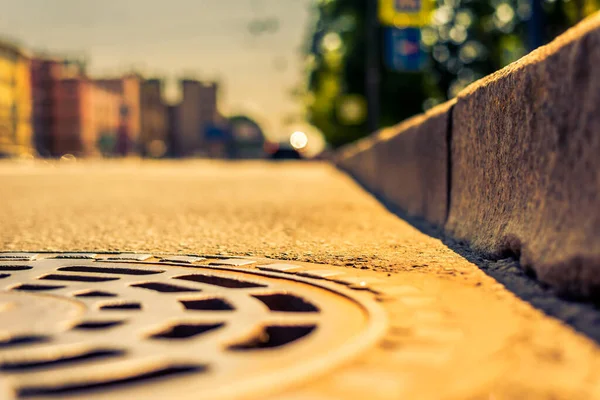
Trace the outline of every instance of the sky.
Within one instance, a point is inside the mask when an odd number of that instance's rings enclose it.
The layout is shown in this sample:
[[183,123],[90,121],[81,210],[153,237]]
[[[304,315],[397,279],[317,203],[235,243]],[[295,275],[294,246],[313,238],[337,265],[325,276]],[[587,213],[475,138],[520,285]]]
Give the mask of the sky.
[[[89,70],[92,75],[117,74],[135,69],[151,76],[168,77],[167,96],[174,101],[177,95],[176,79],[184,76],[207,80],[217,79],[221,85],[220,109],[226,114],[247,113],[258,119],[273,137],[289,135],[282,122],[285,116],[298,113],[300,109],[289,93],[302,79],[301,48],[308,29],[311,0],[0,0],[0,35],[16,39],[28,49],[40,49],[62,53],[87,55],[89,62]],[[275,17],[279,20],[279,30],[276,34],[249,35],[248,26],[252,20]]]

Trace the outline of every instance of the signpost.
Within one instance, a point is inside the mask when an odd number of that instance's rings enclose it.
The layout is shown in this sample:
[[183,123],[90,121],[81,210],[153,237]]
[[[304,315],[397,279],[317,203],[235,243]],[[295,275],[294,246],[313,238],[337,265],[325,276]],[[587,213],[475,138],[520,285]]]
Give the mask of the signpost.
[[429,24],[434,5],[433,0],[379,0],[379,19],[381,24],[385,26],[385,59],[387,67],[395,71],[419,71],[426,65],[426,57],[422,50],[420,43],[421,36],[420,27]]
[[379,127],[379,47],[379,38],[380,26],[384,26],[386,30],[385,34],[386,48],[385,56],[387,67],[395,71],[419,71],[424,67],[426,58],[422,51],[420,44],[420,27],[428,25],[434,8],[434,0],[367,0],[366,17],[366,41],[367,45],[366,70],[365,78],[368,113],[368,129],[374,133]]
[[421,47],[421,31],[417,28],[406,28],[402,29],[390,27],[385,29],[385,56],[386,66],[390,69],[396,71],[406,71],[410,72],[422,70],[427,62],[427,58]]
[[367,124],[370,132],[374,132],[379,129],[380,99],[380,93],[379,89],[380,83],[380,55],[379,51],[380,47],[379,31],[380,23],[378,20],[378,5],[377,0],[367,0],[366,5],[366,41],[365,88],[367,100]]

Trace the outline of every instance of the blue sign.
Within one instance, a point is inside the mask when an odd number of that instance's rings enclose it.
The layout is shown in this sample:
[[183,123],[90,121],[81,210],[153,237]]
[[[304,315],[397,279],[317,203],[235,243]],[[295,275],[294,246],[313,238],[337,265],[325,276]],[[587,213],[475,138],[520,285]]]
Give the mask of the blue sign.
[[386,28],[385,35],[385,60],[388,68],[395,71],[420,71],[425,67],[427,60],[427,56],[422,49],[421,44],[421,32],[419,28]]

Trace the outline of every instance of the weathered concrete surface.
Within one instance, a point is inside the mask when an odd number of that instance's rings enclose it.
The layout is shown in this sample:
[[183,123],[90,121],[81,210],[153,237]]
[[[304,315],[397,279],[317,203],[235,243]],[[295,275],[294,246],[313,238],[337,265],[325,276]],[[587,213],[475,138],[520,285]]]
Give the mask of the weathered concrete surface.
[[378,192],[385,200],[407,212],[409,215],[422,217],[431,223],[440,226],[445,223],[447,215],[448,187],[448,142],[447,138],[451,112],[454,102],[450,101],[393,128],[380,135],[374,149],[377,167],[380,172],[378,179]]
[[410,215],[424,218],[431,223],[440,226],[444,224],[447,216],[448,180],[448,142],[447,138],[451,111],[455,101],[450,101],[392,127],[384,129],[339,151],[336,162],[340,167],[354,176],[361,184],[393,205],[405,211]]
[[339,265],[370,266],[411,270],[422,261],[414,246],[430,255],[428,266],[442,270],[446,265],[446,256],[453,253],[444,247],[431,247],[425,235],[412,235],[415,231],[393,217],[371,197],[358,189],[347,176],[326,163],[269,163],[247,162],[234,163],[204,162],[89,162],[71,164],[34,164],[30,166],[0,162],[0,249],[58,250],[63,249],[170,251],[213,253],[224,251],[242,255],[260,255]]
[[[473,84],[459,95],[457,103],[451,102],[350,145],[338,153],[337,163],[371,191],[411,215],[421,217],[438,226],[443,226],[451,236],[467,242],[476,250],[489,256],[513,255],[519,257],[522,265],[562,293],[600,299],[600,142],[600,14],[595,14],[551,43],[496,73]],[[448,133],[449,120],[453,122]]]
[[600,298],[600,14],[596,14],[553,42],[500,71],[474,84],[461,93],[454,109],[452,136],[452,163],[451,206],[446,227],[453,236],[467,240],[475,249],[496,255],[511,253],[521,257],[521,264],[534,271],[541,280],[566,293]]
[[425,235],[392,214],[345,175],[326,163],[208,162],[111,162],[65,164],[24,164],[0,163],[0,250],[110,250],[175,253],[219,253],[262,256],[330,264],[381,275],[382,283],[401,297],[397,300],[381,300],[392,323],[384,341],[342,368],[294,388],[290,396],[274,396],[278,399],[416,399],[421,400],[600,399],[600,350],[592,341],[523,302],[478,268],[432,237]]
[[334,156],[334,161],[339,167],[348,172],[363,185],[372,192],[377,192],[379,189],[379,182],[377,166],[378,162],[375,156],[374,147],[377,143],[379,133],[366,137],[339,150]]

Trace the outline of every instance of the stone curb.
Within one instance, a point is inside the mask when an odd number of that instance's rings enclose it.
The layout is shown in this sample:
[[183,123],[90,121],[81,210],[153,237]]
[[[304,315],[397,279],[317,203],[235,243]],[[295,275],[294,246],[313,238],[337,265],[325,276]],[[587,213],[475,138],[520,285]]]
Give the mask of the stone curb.
[[420,216],[437,225],[443,225],[447,217],[448,183],[447,167],[449,150],[447,137],[451,115],[450,111],[456,102],[450,101],[434,108],[424,114],[416,116],[396,126],[382,130],[338,151],[336,162],[343,169],[349,172],[363,185],[414,216]]
[[553,41],[503,69],[469,86],[455,99],[391,128],[385,129],[339,150],[335,158],[337,165],[351,174],[368,189],[409,215],[420,217],[445,230],[451,237],[468,242],[473,249],[491,257],[516,256],[527,270],[562,293],[582,297],[600,297],[600,145],[600,13],[596,13]]

